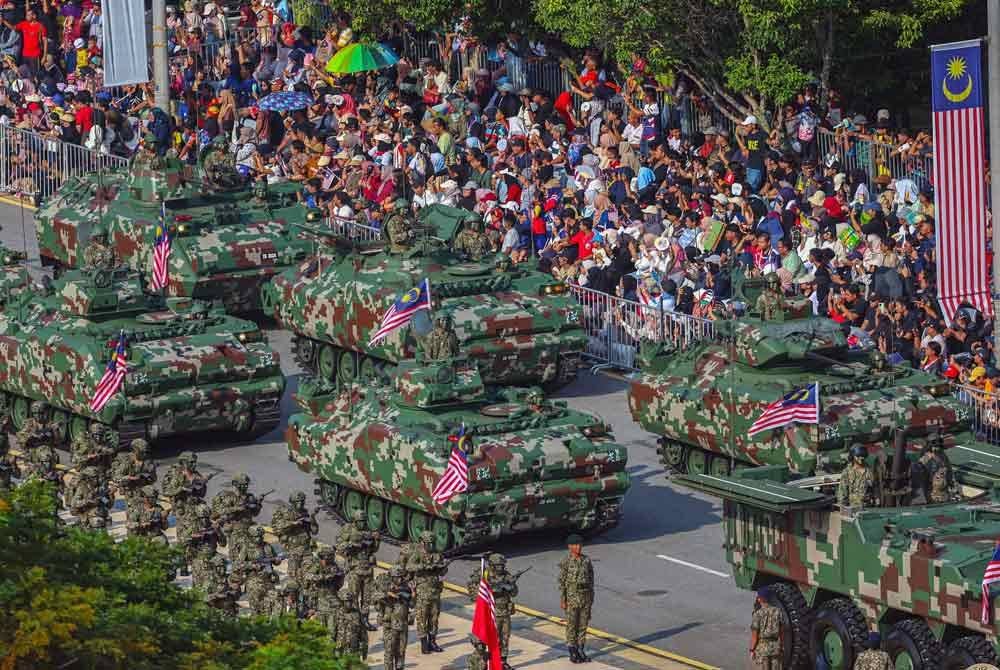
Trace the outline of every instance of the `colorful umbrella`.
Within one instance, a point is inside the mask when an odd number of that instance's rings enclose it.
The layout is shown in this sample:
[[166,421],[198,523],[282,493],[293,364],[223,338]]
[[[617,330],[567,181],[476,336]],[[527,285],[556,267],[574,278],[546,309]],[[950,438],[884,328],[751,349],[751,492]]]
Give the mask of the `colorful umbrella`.
[[282,92],[271,93],[259,101],[259,108],[267,111],[286,112],[296,110],[304,109],[310,106],[313,101],[312,97],[307,93],[295,91],[280,91]]
[[392,50],[381,44],[354,43],[347,46],[337,52],[326,65],[326,71],[333,74],[344,74],[377,70],[392,66],[399,60]]

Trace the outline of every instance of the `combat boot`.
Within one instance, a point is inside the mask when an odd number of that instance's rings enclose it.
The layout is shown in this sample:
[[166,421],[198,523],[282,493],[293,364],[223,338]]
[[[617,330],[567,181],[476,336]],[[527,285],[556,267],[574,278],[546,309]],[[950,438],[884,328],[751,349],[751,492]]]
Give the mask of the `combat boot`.
[[505,670],[514,670],[513,667],[508,662],[506,657],[502,657],[502,669]]
[[424,636],[420,638],[421,650],[421,654],[425,655],[431,653],[429,642],[429,636]]
[[370,622],[369,615],[365,615],[364,619],[364,623],[368,631],[372,632],[377,630],[377,627]]
[[428,643],[429,649],[433,652],[442,652],[445,650],[436,643],[436,634],[432,634],[428,636]]
[[575,664],[582,662],[578,654],[576,646],[570,645],[568,647],[569,655],[571,662]]
[[580,663],[586,663],[591,662],[591,658],[586,655],[584,651],[584,647],[582,645],[577,648],[577,654]]

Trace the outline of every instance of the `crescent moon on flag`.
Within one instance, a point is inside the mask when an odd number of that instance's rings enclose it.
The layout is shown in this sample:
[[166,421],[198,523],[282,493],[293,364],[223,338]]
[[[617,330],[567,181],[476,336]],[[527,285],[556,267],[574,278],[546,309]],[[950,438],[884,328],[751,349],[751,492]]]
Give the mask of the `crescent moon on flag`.
[[947,85],[947,78],[942,78],[942,92],[946,99],[953,103],[960,103],[967,99],[971,93],[973,88],[973,83],[971,75],[966,74],[967,83],[964,89],[958,93],[954,93],[950,91]]

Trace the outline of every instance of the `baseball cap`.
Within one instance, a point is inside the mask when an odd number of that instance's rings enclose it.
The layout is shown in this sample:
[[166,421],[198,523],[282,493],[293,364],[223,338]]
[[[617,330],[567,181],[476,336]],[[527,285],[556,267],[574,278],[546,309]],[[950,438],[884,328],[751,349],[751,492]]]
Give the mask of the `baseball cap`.
[[744,120],[741,125],[757,125],[758,122],[756,116],[752,115],[748,115]]

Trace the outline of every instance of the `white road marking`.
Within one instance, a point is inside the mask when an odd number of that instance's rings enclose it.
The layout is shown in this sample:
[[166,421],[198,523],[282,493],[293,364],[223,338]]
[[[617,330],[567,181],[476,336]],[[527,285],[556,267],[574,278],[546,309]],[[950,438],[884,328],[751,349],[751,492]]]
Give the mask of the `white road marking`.
[[731,578],[730,574],[714,570],[695,564],[675,558],[664,555],[657,555],[657,558],[673,563],[694,569],[723,578]]

